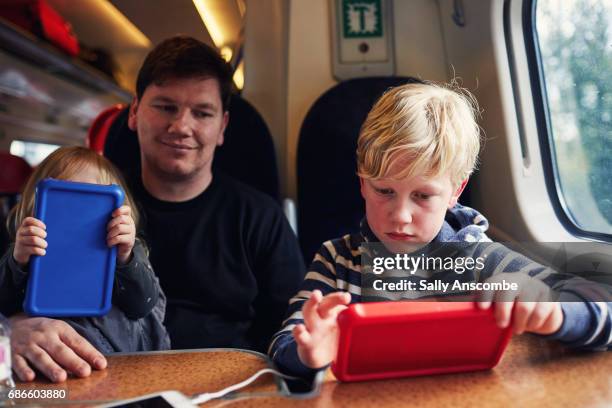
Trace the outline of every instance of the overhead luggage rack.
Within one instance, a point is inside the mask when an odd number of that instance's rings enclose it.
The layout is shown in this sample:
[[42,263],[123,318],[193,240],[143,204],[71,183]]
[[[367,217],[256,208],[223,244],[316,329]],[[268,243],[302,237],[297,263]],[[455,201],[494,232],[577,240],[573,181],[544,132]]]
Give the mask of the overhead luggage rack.
[[122,88],[102,74],[96,71],[77,59],[63,54],[50,45],[5,20],[0,18],[0,48],[20,58],[35,64],[49,73],[78,83],[100,92],[108,93],[123,101],[128,101],[132,98],[130,92]]

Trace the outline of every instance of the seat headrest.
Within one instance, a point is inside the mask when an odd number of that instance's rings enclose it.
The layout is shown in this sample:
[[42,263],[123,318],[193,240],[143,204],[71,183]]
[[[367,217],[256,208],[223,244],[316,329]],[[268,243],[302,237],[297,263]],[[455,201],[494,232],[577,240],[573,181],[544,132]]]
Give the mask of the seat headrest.
[[0,194],[11,195],[20,194],[33,171],[32,167],[21,157],[15,156],[8,152],[0,151]]
[[140,150],[136,132],[132,131],[128,126],[129,107],[126,107],[118,113],[108,130],[104,146],[103,155],[119,168],[123,174],[131,174],[140,170]]
[[101,112],[95,119],[90,128],[87,135],[86,143],[89,148],[100,154],[103,154],[106,139],[110,127],[115,120],[117,116],[126,106],[122,104],[118,104],[110,107]]
[[213,166],[227,174],[256,189],[269,195],[279,201],[280,197],[279,186],[279,176],[276,157],[276,153],[271,133],[264,120],[257,110],[246,100],[238,95],[232,95],[229,110],[229,122],[225,131],[224,144],[216,150]]

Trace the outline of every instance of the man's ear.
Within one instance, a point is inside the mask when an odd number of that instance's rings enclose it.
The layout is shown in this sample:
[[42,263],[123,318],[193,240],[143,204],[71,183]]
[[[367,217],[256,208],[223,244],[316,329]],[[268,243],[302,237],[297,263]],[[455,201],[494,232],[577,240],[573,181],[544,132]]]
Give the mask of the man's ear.
[[452,195],[449,201],[448,207],[449,209],[453,207],[457,204],[458,200],[458,199],[464,190],[468,182],[469,178],[466,178],[466,179],[462,181],[460,185],[455,191]]
[[365,180],[361,177],[359,177],[360,187],[360,191],[363,198],[365,199],[365,188],[366,188],[365,184]]
[[129,108],[128,123],[128,127],[133,131],[137,131],[137,118],[138,100],[135,96],[131,103]]
[[229,113],[228,111],[224,111],[223,116],[222,129],[218,137],[217,142],[217,146],[221,146],[224,142],[224,133],[226,129],[229,122]]

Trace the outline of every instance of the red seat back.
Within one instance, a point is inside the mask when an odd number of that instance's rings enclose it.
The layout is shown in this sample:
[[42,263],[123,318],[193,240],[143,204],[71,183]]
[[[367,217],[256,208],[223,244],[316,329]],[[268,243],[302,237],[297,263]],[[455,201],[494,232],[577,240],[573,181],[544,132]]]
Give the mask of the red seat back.
[[104,151],[104,146],[109,129],[118,115],[125,107],[125,105],[119,104],[110,107],[100,113],[94,121],[88,132],[87,139],[87,146],[91,149],[102,155]]
[[0,151],[0,195],[13,195],[18,194],[21,192],[32,172],[32,168],[23,158],[16,156],[4,151]]

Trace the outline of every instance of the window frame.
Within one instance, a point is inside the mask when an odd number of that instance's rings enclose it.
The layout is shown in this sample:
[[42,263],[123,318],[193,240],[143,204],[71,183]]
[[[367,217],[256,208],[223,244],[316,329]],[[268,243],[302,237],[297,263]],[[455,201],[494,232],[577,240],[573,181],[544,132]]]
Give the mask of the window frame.
[[539,141],[540,153],[545,182],[549,198],[557,217],[565,229],[574,236],[585,239],[612,242],[612,233],[584,230],[572,218],[561,187],[557,163],[557,156],[554,148],[553,133],[544,72],[536,23],[536,11],[538,0],[524,0],[522,6],[522,21],[525,49],[530,81],[536,127]]

